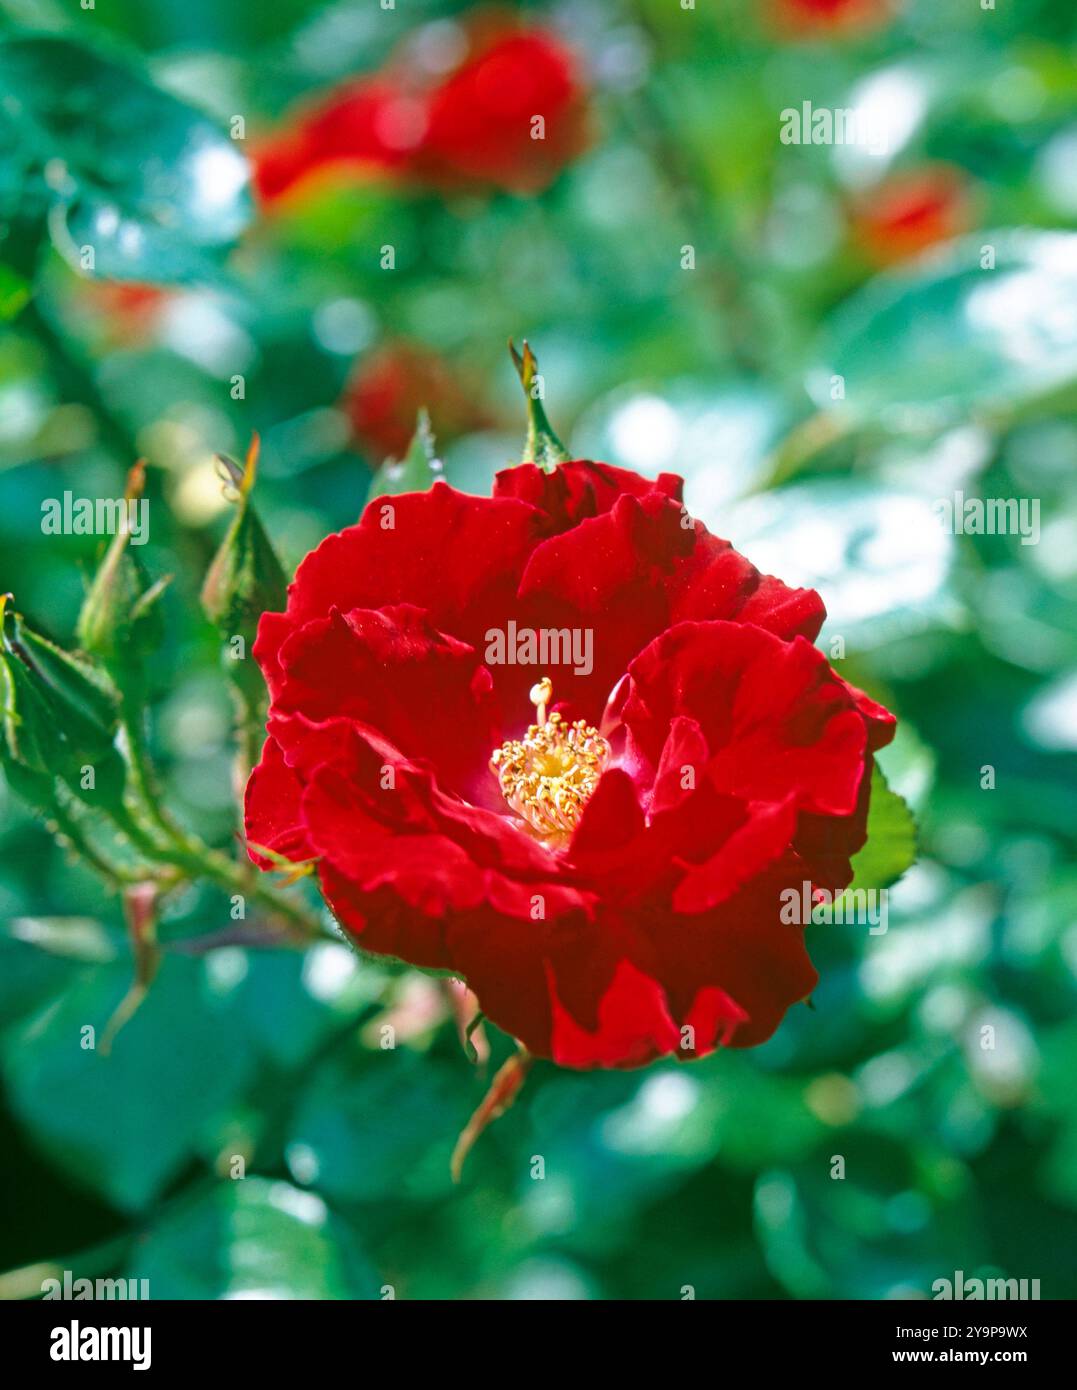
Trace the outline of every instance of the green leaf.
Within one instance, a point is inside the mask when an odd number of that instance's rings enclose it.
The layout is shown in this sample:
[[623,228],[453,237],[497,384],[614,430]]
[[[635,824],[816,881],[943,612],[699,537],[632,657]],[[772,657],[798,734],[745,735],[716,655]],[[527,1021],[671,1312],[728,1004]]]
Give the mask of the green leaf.
[[98,1038],[129,985],[130,964],[87,967],[73,975],[70,987],[35,1014],[9,1038],[4,1065],[4,1079],[11,1108],[43,1153],[78,1183],[97,1192],[121,1210],[144,1211],[192,1158],[220,1134],[235,1111],[254,1070],[255,1053],[235,1027],[228,995],[199,962],[170,957],[141,1009],[118,1035],[108,1057],[83,1045],[85,1027],[94,1027]]
[[263,1298],[268,1299],[347,1299],[380,1297],[380,1281],[356,1249],[351,1235],[319,1197],[286,1183],[252,1176],[234,1180],[223,1179],[216,1189],[184,1199],[153,1226],[131,1256],[125,1277],[147,1280],[151,1299]]
[[915,820],[906,802],[889,788],[883,773],[876,765],[873,769],[866,844],[852,859],[854,878],[849,890],[886,888],[896,882],[915,861],[917,853],[917,834]]
[[273,1064],[282,1068],[298,1068],[335,1032],[339,1032],[349,1019],[356,1019],[377,988],[377,977],[360,968],[356,956],[345,944],[326,940],[301,953],[288,951],[252,951],[249,955],[247,972],[237,996],[237,1023],[253,1046],[257,1046]]
[[[977,406],[999,411],[1044,395],[1077,379],[1077,233],[988,231],[949,245],[912,266],[874,279],[836,314],[827,337],[826,366],[809,385],[822,407],[832,407],[831,380],[836,374],[844,378],[844,408],[860,421],[881,417],[884,423],[901,426],[908,411],[921,412],[929,424],[945,424]],[[995,268],[981,268],[981,251],[986,245],[995,248]]]
[[372,479],[367,500],[379,497],[426,490],[444,475],[443,465],[437,457],[435,441],[428,411],[422,407],[418,413],[415,433],[402,460],[389,459]]
[[[250,217],[249,167],[234,143],[204,116],[156,87],[133,70],[65,37],[19,37],[0,42],[0,87],[5,92],[0,121],[0,221],[27,207],[44,209],[55,246],[73,266],[97,277],[164,283],[192,282],[213,276],[215,258],[236,239]],[[91,266],[83,249],[93,248]]]
[[16,1029],[21,1019],[55,999],[69,984],[80,968],[70,955],[60,955],[40,941],[22,933],[17,922],[12,922],[0,936],[0,1041]]
[[403,1048],[368,1051],[355,1044],[318,1068],[297,1105],[285,1153],[295,1177],[312,1182],[335,1201],[378,1201],[390,1196],[443,1197],[453,1190],[448,1166],[453,1144],[476,1101],[469,1087],[474,1074],[462,1058],[454,1067]]

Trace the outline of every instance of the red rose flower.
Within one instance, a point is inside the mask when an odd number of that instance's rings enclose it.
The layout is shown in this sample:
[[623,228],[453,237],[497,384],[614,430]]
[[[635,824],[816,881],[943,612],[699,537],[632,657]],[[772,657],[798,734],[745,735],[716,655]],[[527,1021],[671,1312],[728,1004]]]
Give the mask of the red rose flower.
[[[359,524],[328,538],[301,564],[283,612],[264,614],[254,649],[272,695],[267,742],[247,788],[246,827],[255,862],[315,860],[322,890],[337,919],[361,948],[466,979],[486,1015],[537,1055],[569,1067],[625,1067],[762,1042],[817,981],[799,927],[781,920],[782,890],[805,883],[834,890],[851,881],[849,858],[864,842],[873,751],[892,737],[894,717],[838,678],[812,644],[825,614],[819,595],[767,577],[684,512],[676,476],[651,481],[605,464],[575,460],[548,474],[529,464],[499,474],[492,498],[466,496],[439,482],[428,492],[372,501]],[[518,662],[549,633],[542,667]]]
[[912,257],[936,243],[957,236],[971,225],[971,201],[961,172],[949,166],[940,165],[899,173],[885,181],[853,208],[850,228],[859,247],[875,264],[888,265]]
[[256,181],[264,201],[272,202],[312,175],[346,172],[360,177],[383,176],[436,188],[495,188],[530,194],[544,189],[585,144],[586,103],[572,55],[556,37],[542,30],[510,27],[501,18],[459,32],[464,46],[452,70],[434,77],[405,55],[391,61],[383,72],[345,84],[255,153]]
[[441,356],[418,345],[405,342],[391,342],[362,358],[346,389],[342,405],[356,439],[376,467],[389,457],[402,458],[415,431],[418,410],[424,406],[438,422],[438,438],[444,443],[464,433],[488,426],[489,418],[477,404],[473,393],[464,386]]

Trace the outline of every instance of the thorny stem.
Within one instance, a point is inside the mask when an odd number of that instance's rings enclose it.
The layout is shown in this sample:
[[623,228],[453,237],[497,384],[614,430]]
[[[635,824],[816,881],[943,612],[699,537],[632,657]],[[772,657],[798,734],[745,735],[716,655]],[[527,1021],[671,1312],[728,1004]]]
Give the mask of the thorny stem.
[[104,853],[91,843],[74,817],[63,807],[57,805],[49,809],[47,818],[58,837],[67,841],[71,849],[103,877],[120,885],[133,885],[146,880],[147,870],[112,862]]

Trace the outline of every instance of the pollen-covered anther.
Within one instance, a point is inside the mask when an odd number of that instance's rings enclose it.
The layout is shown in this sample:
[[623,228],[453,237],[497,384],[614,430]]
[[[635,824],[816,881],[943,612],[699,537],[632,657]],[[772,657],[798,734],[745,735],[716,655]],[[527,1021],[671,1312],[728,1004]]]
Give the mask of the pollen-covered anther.
[[490,764],[507,804],[540,839],[555,849],[571,836],[608,762],[611,749],[607,741],[583,719],[567,724],[558,713],[546,716],[546,707],[553,689],[546,678],[531,691],[531,698],[538,708],[538,722],[529,726],[523,739],[507,741],[493,753]]

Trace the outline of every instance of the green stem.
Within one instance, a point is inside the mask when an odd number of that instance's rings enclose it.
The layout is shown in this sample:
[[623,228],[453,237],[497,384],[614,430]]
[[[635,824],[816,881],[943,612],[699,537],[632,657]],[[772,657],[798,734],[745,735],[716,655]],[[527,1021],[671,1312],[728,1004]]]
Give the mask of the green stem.
[[111,861],[103,852],[93,845],[69,811],[57,804],[49,809],[48,816],[55,825],[57,833],[69,842],[71,849],[99,874],[118,887],[144,882],[154,875],[146,868],[132,867]]
[[[238,864],[185,830],[163,807],[139,716],[128,709],[123,711],[124,750],[131,777],[132,804],[123,812],[112,813],[112,819],[136,849],[153,862],[174,867],[193,880],[205,876],[230,893],[251,898],[307,934],[321,939],[325,934],[318,917],[262,879],[253,865]],[[57,382],[67,397],[90,407],[107,442],[121,459],[132,460],[138,452],[133,436],[104,399],[90,368],[71,350],[34,301],[23,312],[20,320],[39,341],[48,357]],[[99,855],[101,872],[106,862]]]
[[161,799],[138,719],[125,712],[120,719],[124,733],[123,748],[131,775],[131,799],[125,813],[117,822],[136,848],[152,860],[177,867],[190,879],[208,878],[230,894],[252,899],[312,937],[321,938],[326,934],[319,919],[304,906],[263,879],[253,865],[234,861],[179,825],[168,813],[161,810]]
[[163,837],[166,844],[182,847],[186,852],[197,854],[204,848],[201,841],[191,836],[167,811],[148,750],[143,713],[132,708],[125,696],[121,695],[122,704],[120,726],[123,736],[123,750],[131,777],[132,787],[139,807],[147,816],[155,832]]

